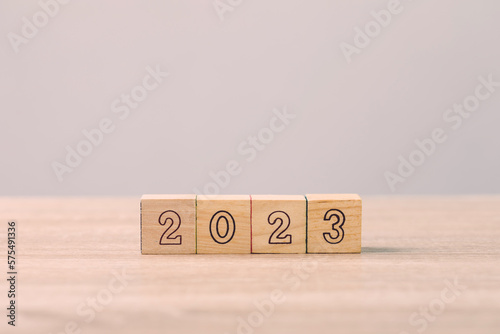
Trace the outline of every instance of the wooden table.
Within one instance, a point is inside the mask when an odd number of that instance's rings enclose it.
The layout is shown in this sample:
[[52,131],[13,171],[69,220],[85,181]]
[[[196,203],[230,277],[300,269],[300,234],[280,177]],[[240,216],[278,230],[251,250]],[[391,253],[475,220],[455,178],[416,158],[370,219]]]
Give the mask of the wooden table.
[[[2,317],[1,333],[197,333],[451,333],[500,333],[500,196],[473,196],[467,197],[381,197],[363,198],[363,254],[337,255],[212,255],[142,256],[139,250],[139,198],[0,198],[0,234],[2,258],[6,258],[7,220],[16,220],[18,227],[18,316],[16,329],[6,325],[7,318]],[[0,291],[3,310],[7,306],[6,261],[3,260]]]

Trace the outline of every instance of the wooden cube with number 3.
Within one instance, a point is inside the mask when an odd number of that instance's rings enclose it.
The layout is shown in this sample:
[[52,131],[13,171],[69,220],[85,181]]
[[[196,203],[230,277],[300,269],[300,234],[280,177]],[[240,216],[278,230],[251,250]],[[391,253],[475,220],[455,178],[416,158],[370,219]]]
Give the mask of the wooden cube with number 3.
[[196,195],[144,195],[141,199],[141,248],[142,254],[192,254],[196,253],[196,238],[195,234],[196,222]]
[[308,211],[307,218],[307,253],[361,253],[361,226],[362,204],[360,196],[355,194],[306,194]]
[[250,253],[251,242],[250,227],[250,195],[199,195],[197,199],[197,253],[203,254],[218,253]]
[[252,253],[306,253],[306,201],[304,196],[298,195],[252,195]]

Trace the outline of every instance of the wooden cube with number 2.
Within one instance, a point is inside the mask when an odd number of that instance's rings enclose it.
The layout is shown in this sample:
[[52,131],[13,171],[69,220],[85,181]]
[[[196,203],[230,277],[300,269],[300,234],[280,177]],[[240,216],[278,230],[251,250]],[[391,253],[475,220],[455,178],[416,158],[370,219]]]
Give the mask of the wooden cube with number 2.
[[252,253],[306,253],[306,201],[304,196],[296,195],[251,195],[252,209]]
[[196,253],[196,238],[195,234],[196,218],[196,195],[144,195],[141,199],[141,248],[142,254],[192,254]]

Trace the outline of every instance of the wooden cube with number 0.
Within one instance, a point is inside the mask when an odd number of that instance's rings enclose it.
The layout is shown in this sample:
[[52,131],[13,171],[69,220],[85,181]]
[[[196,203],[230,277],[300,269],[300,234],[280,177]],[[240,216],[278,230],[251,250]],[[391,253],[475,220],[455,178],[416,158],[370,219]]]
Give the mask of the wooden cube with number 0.
[[250,253],[251,242],[250,227],[250,195],[199,195],[197,198],[197,253],[203,254],[218,253]]
[[142,254],[192,254],[196,253],[196,195],[143,195],[141,199],[141,248]]
[[304,196],[300,195],[251,195],[252,209],[252,253],[306,253],[306,200]]
[[307,202],[307,253],[361,253],[361,228],[362,202],[360,196],[355,194],[306,194]]

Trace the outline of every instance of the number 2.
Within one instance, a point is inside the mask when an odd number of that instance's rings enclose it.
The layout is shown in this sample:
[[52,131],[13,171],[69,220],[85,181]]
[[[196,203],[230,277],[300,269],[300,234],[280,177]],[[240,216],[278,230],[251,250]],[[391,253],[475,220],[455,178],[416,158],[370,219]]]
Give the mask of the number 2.
[[276,229],[271,235],[269,239],[269,244],[292,244],[292,235],[288,234],[284,236],[283,235],[288,228],[290,224],[290,218],[286,212],[280,211],[275,211],[269,215],[268,220],[268,224],[273,225],[279,221],[279,225]]
[[326,241],[331,244],[338,244],[343,240],[344,236],[344,231],[342,227],[345,222],[345,216],[341,210],[335,209],[330,209],[325,213],[324,220],[327,221],[331,221],[332,217],[336,217],[336,221],[332,223],[332,230],[336,232],[336,236],[334,238],[330,232],[323,233],[323,236]]
[[[182,236],[180,235],[173,237],[172,236],[179,228],[181,224],[181,219],[179,215],[175,211],[171,210],[167,210],[160,215],[158,220],[160,225],[164,226],[170,219],[170,224],[167,229],[163,233],[159,242],[160,245],[182,245]],[[173,229],[169,234],[166,233]]]

